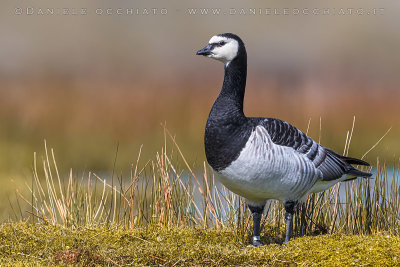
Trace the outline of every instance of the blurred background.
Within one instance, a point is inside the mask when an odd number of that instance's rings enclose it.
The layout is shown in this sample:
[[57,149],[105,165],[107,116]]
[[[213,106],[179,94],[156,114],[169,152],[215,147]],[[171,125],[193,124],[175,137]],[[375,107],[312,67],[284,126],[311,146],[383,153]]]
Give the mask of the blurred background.
[[[60,170],[63,174],[71,168],[79,174],[88,171],[109,173],[113,168],[115,154],[118,146],[117,172],[125,176],[136,159],[140,146],[143,145],[142,158],[147,162],[163,145],[163,123],[175,137],[188,161],[195,167],[201,168],[205,159],[203,144],[203,132],[208,113],[219,92],[223,77],[222,63],[195,56],[195,52],[204,46],[215,33],[234,32],[244,39],[248,53],[248,79],[244,112],[249,116],[279,117],[306,131],[310,121],[309,134],[324,145],[343,153],[347,131],[351,129],[354,115],[356,119],[350,150],[350,156],[360,157],[367,151],[391,128],[387,136],[364,158],[374,164],[377,158],[390,164],[398,163],[400,147],[400,75],[400,26],[400,3],[396,1],[206,1],[112,1],[42,0],[6,0],[0,2],[0,182],[8,186],[19,181],[30,181],[34,152],[38,152],[38,161],[44,156],[44,139],[54,150]],[[2,191],[2,197],[11,194],[15,191]]]

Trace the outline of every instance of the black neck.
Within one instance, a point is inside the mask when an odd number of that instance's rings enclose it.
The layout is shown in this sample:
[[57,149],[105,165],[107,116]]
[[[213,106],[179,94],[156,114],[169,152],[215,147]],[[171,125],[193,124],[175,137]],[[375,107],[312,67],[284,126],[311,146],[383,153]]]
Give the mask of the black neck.
[[225,72],[224,79],[221,91],[212,109],[210,116],[214,116],[213,112],[218,112],[217,117],[226,121],[229,117],[239,119],[244,118],[243,107],[243,101],[245,92],[247,71],[247,57],[244,48],[239,55],[233,60],[229,64],[225,65]]
[[222,170],[231,164],[239,155],[246,143],[251,133],[251,129],[246,122],[248,121],[243,112],[243,102],[246,84],[247,66],[247,58],[243,43],[237,57],[225,66],[225,73],[224,80],[221,91],[210,112],[207,122],[204,139],[205,143],[205,151],[208,163],[212,166],[213,169],[218,171]]

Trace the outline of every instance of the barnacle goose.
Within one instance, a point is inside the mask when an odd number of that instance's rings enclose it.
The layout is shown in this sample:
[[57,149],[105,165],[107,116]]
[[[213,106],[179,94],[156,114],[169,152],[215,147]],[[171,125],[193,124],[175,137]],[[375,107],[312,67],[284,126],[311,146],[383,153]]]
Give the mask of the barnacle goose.
[[285,207],[286,233],[285,243],[289,241],[292,233],[293,215],[298,203],[306,198],[308,194],[325,190],[339,182],[353,179],[357,177],[370,177],[372,173],[362,172],[350,164],[370,166],[367,162],[358,159],[342,156],[319,144],[290,124],[279,119],[251,117],[246,117],[243,112],[243,102],[246,84],[247,68],[247,56],[244,43],[237,35],[230,33],[214,35],[207,45],[195,54],[204,56],[222,61],[225,67],[224,81],[220,93],[211,110],[206,124],[204,140],[207,161],[214,171],[218,180],[233,192],[245,198],[254,220],[253,246],[260,246],[260,220],[266,201],[270,199],[276,199],[282,201]]

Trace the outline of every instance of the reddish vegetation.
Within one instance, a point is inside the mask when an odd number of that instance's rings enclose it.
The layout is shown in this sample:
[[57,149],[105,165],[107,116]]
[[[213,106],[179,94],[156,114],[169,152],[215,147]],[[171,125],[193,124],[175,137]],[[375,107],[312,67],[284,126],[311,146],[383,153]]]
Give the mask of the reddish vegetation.
[[[112,145],[118,142],[136,149],[141,143],[151,149],[158,147],[162,142],[162,129],[159,125],[165,122],[172,133],[176,133],[178,141],[189,159],[203,160],[202,136],[204,125],[210,108],[218,92],[222,77],[216,75],[205,82],[191,79],[162,81],[124,80],[100,80],[49,79],[5,82],[0,93],[0,123],[8,127],[2,129],[5,140],[22,144],[32,142],[41,144],[43,139],[56,137],[64,142],[88,138],[92,140],[111,140]],[[370,148],[385,132],[389,127],[393,126],[391,133],[386,137],[384,143],[370,156],[373,161],[376,155],[389,156],[389,161],[393,159],[393,151],[398,151],[400,147],[395,137],[400,134],[400,126],[398,121],[400,93],[394,84],[346,79],[342,77],[324,77],[320,79],[313,79],[272,75],[268,77],[249,77],[245,103],[245,113],[250,116],[277,117],[290,122],[305,132],[310,118],[311,122],[310,133],[313,138],[319,139],[319,118],[322,117],[322,143],[339,151],[343,149],[347,130],[351,129],[353,116],[356,116],[356,126],[350,151],[358,157]],[[51,143],[56,149],[58,144]]]
[[66,249],[68,250],[60,251],[54,254],[53,259],[55,264],[63,264],[61,263],[68,264],[83,264],[83,266],[91,266],[94,264],[104,264],[104,261],[102,257],[93,253],[93,252],[87,249],[83,250],[84,249]]

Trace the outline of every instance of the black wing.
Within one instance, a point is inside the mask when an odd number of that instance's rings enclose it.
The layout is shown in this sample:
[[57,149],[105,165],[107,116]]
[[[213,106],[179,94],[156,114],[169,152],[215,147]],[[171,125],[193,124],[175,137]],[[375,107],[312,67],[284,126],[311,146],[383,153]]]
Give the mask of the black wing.
[[278,119],[266,118],[259,118],[259,125],[262,125],[268,132],[274,144],[290,147],[299,152],[306,155],[308,159],[312,161],[316,167],[323,173],[322,181],[327,181],[334,180],[339,178],[346,174],[358,177],[370,177],[372,173],[363,172],[353,167],[351,164],[370,166],[367,162],[358,159],[342,156],[323,146],[314,141],[304,133],[288,123]]

